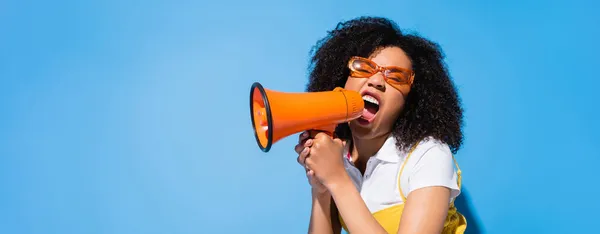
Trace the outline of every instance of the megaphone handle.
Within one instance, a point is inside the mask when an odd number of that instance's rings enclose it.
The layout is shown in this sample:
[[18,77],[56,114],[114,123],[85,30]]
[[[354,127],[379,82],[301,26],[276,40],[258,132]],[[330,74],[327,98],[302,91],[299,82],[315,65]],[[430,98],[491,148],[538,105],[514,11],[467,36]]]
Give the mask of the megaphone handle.
[[327,134],[329,136],[333,138],[335,137],[335,133],[333,132],[321,130],[311,129],[312,130],[308,130],[308,131],[310,138],[312,138],[316,137],[317,134],[322,132]]

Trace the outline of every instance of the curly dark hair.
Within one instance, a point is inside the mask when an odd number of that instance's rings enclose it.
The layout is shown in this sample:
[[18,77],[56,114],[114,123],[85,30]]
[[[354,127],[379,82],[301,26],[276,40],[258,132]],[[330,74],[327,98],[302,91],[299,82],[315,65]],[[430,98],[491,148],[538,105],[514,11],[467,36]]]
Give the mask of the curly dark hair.
[[[309,82],[306,88],[308,92],[332,90],[336,87],[344,87],[350,71],[347,67],[347,61],[353,56],[367,57],[379,50],[388,47],[399,47],[407,54],[411,61],[415,75],[414,83],[406,99],[405,107],[394,125],[392,132],[397,141],[398,150],[405,150],[427,137],[431,137],[449,145],[452,152],[456,153],[461,146],[463,138],[461,130],[463,112],[458,94],[443,60],[444,55],[439,45],[416,34],[407,34],[401,31],[393,21],[380,17],[360,17],[348,21],[339,23],[335,29],[328,32],[327,36],[318,41],[310,52],[312,56],[309,65]],[[347,124],[340,124],[336,130],[336,135],[343,139],[351,139],[351,133]]]

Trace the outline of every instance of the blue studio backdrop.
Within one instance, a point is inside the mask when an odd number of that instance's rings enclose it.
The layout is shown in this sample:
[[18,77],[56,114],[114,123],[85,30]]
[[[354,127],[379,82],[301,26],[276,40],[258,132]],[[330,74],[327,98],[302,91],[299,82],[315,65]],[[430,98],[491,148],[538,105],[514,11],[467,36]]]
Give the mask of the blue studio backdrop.
[[229,1],[0,1],[0,233],[38,234],[222,233],[306,233],[310,211],[309,186],[293,150],[297,135],[279,141],[268,154],[257,148],[250,123],[248,99],[251,84],[257,80],[269,89],[292,92],[305,90],[310,48],[340,21],[363,15],[386,16],[408,30],[414,31],[441,44],[465,108],[465,146],[456,156],[463,172],[464,189],[458,207],[469,219],[468,233],[588,233],[597,230],[600,190],[597,186],[600,144],[598,60],[600,35],[599,4],[591,1],[436,1]]

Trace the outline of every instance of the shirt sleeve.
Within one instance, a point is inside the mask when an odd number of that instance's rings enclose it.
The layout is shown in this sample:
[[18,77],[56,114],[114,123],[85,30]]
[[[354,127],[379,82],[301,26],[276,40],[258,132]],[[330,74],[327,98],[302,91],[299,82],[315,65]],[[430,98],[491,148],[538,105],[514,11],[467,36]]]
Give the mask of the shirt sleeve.
[[413,165],[408,179],[409,183],[409,190],[406,196],[411,192],[421,188],[435,186],[442,186],[451,189],[451,195],[450,202],[460,194],[460,189],[457,182],[457,175],[455,170],[453,156],[448,146],[443,144],[434,144],[434,145],[421,154],[414,158],[408,159],[414,162],[410,164]]

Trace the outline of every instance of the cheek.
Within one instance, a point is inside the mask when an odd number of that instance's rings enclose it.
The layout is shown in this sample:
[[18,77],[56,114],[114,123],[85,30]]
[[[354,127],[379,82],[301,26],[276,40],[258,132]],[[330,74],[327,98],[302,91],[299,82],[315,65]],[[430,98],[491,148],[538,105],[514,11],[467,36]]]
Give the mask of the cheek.
[[363,84],[363,82],[360,82],[364,79],[348,78],[345,84],[344,89],[350,90],[359,91]]
[[398,94],[399,95],[390,95],[386,97],[387,103],[391,105],[386,105],[385,112],[386,110],[385,116],[386,114],[386,122],[391,122],[391,123],[395,122],[398,117],[403,109],[405,104],[405,100],[402,95]]

